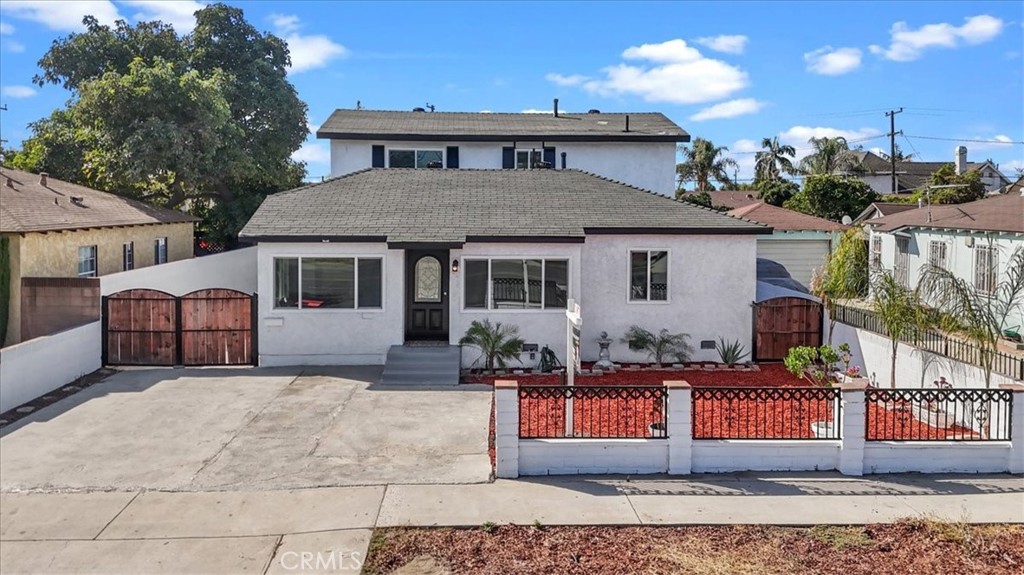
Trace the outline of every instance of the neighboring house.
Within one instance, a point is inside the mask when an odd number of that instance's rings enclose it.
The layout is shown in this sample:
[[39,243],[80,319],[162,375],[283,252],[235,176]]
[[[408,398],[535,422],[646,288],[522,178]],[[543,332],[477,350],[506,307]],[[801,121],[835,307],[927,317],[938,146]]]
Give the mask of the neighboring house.
[[[634,324],[656,332],[663,328],[690,334],[699,360],[717,359],[713,343],[718,339],[751,341],[752,309],[756,288],[756,238],[768,228],[574,169],[558,170],[368,169],[268,197],[241,232],[240,239],[258,244],[259,352],[261,365],[316,364],[382,364],[391,346],[423,339],[456,344],[474,319],[517,325],[525,342],[550,347],[562,362],[566,361],[566,305],[570,298],[581,304],[583,320],[581,347],[583,360],[597,360],[599,334],[604,331],[617,340]],[[617,343],[612,351],[615,361],[645,361],[645,356]],[[476,359],[477,350],[464,351],[464,366]],[[522,355],[528,368],[540,357]]]
[[815,270],[821,269],[829,253],[847,226],[817,217],[761,202],[757,202],[727,212],[729,215],[769,226],[774,230],[769,234],[759,236],[757,243],[757,257],[774,261],[784,266],[791,276],[805,287],[809,287]]
[[[925,206],[865,222],[870,231],[869,256],[872,265],[891,271],[900,282],[913,289],[919,283],[922,266],[928,262],[949,270],[982,292],[992,292],[1007,275],[1011,256],[1017,248],[1024,248],[1024,192],[992,196],[965,204]],[[1024,319],[1019,311],[1007,327],[1019,326]]]
[[[195,217],[48,177],[45,173],[40,175],[4,168],[0,170],[0,234],[7,242],[10,271],[8,328],[4,342],[8,345],[65,327],[59,317],[47,318],[46,325],[30,325],[31,329],[23,330],[32,318],[22,314],[23,306],[43,305],[22,292],[23,285],[42,278],[88,278],[192,257]],[[59,288],[61,282],[50,282],[50,287]],[[48,282],[35,281],[42,287]]]
[[[982,162],[967,162],[967,148],[959,145],[954,151],[954,158],[952,162],[926,162],[916,161],[896,162],[897,193],[909,193],[926,186],[929,177],[936,171],[946,165],[952,163],[956,174],[962,174],[972,170],[978,170],[987,192],[997,192],[1012,182],[999,171],[999,167],[990,160]],[[860,171],[851,175],[865,182],[876,192],[883,195],[892,193],[892,168],[889,161],[869,151],[860,151],[855,153],[859,160]]]
[[858,215],[853,221],[854,224],[860,224],[870,220],[905,211],[916,209],[918,206],[914,204],[896,203],[888,202],[873,202]]
[[368,168],[426,168],[431,166],[466,169],[530,169],[545,164],[555,169],[578,169],[665,195],[673,195],[676,188],[676,148],[678,143],[689,141],[689,134],[661,113],[601,113],[595,110],[585,114],[558,113],[556,100],[554,114],[508,113],[474,113],[381,111],[337,109],[317,131],[317,138],[331,139],[331,176],[336,177]]
[[723,207],[732,209],[759,203],[762,201],[757,198],[757,191],[740,191],[722,190],[708,192],[713,207]]

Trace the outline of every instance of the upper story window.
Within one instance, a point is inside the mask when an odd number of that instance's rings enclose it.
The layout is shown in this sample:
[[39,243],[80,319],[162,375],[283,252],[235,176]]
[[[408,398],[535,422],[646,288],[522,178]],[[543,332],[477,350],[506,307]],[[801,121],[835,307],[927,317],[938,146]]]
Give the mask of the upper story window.
[[274,308],[321,309],[382,309],[383,259],[378,257],[327,257],[307,258],[274,258]]
[[431,167],[432,162],[437,167],[443,167],[443,150],[438,150],[389,149],[388,152],[388,166],[391,168],[424,168]]
[[538,167],[542,161],[543,156],[541,150],[529,150],[517,149],[515,152],[515,169],[532,169]]
[[496,259],[467,259],[465,263],[465,292],[464,307],[469,309],[565,309],[569,292],[568,259]]
[[156,238],[154,242],[154,264],[162,264],[168,262],[168,253],[167,249],[168,241],[168,237],[163,237],[159,238]]
[[997,285],[997,269],[998,261],[996,247],[988,245],[980,245],[975,247],[974,252],[974,288],[980,292],[990,294],[995,292]]
[[130,241],[123,244],[122,257],[122,269],[126,271],[134,269],[134,243]]
[[633,250],[629,252],[630,280],[629,301],[634,302],[657,301],[668,301],[668,268],[669,252],[665,250]]
[[83,246],[78,248],[78,277],[93,277],[97,276],[97,245]]

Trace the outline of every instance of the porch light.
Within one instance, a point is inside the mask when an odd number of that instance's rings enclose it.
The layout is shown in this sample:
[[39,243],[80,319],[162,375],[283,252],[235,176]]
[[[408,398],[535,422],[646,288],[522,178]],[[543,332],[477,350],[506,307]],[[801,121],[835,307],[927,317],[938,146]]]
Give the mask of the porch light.
[[459,260],[457,259],[453,259],[451,265],[451,271],[456,274],[459,270]]

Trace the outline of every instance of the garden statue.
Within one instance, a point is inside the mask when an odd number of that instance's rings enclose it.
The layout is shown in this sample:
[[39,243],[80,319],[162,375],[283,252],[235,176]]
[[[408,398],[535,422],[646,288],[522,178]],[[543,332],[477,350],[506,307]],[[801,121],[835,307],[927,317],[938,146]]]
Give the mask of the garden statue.
[[597,341],[600,347],[599,356],[599,360],[594,364],[593,368],[609,371],[614,370],[614,364],[610,359],[609,347],[613,340],[609,338],[606,331],[602,331]]

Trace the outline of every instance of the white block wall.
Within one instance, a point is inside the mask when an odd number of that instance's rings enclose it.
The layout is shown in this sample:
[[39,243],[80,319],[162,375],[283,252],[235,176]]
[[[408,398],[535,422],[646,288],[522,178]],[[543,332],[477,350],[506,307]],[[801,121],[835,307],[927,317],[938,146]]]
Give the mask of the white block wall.
[[[956,442],[879,442],[873,441],[865,443],[864,456],[864,474],[913,472],[930,473],[999,473],[1009,471],[1010,458],[1014,456],[1011,442],[974,443]],[[1018,451],[1016,456],[1024,456]]]
[[694,440],[692,451],[692,473],[711,473],[741,471],[802,471],[833,470],[838,469],[841,441],[797,440]]
[[0,350],[0,412],[4,412],[45,394],[101,367],[101,353],[102,337],[101,322],[97,321],[60,332],[26,341]]
[[100,280],[101,292],[103,296],[129,289],[154,289],[178,296],[202,289],[215,288],[232,289],[251,294],[257,290],[257,247],[250,247],[213,255],[198,257],[101,276]]
[[664,439],[527,439],[519,441],[519,475],[598,474],[645,474],[664,473],[668,471],[668,441]]

